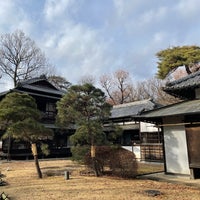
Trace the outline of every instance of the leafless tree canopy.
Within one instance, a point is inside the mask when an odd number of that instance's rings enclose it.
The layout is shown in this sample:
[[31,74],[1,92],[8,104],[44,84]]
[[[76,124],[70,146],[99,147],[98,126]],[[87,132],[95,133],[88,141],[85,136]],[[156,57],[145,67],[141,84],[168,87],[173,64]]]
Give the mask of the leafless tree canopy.
[[52,83],[56,88],[66,91],[71,85],[71,83],[65,79],[66,78],[59,76],[53,75],[48,77],[48,81]]
[[0,46],[0,71],[1,71],[3,75],[8,75],[13,81],[15,87],[20,80],[24,80],[33,77],[38,76],[47,72],[48,68],[47,70],[48,63],[44,53],[36,46],[35,42],[25,35],[22,31],[18,30],[11,34],[5,34],[1,35]]
[[166,105],[177,102],[180,100],[164,92],[162,88],[164,87],[165,83],[164,81],[153,77],[153,78],[144,81],[140,81],[138,82],[133,84],[130,77],[128,72],[121,70],[117,70],[112,76],[110,75],[104,75],[100,77],[100,82],[101,86],[104,90],[108,98],[108,102],[114,105],[141,100],[147,99],[151,99],[158,103],[163,104],[161,105]]
[[150,99],[149,98],[162,105],[166,105],[178,102],[180,100],[164,92],[162,88],[165,86],[165,82],[163,80],[159,79],[153,77],[153,78],[140,82],[137,83],[135,87],[135,99],[139,100],[148,99]]
[[93,85],[95,84],[95,77],[91,75],[85,75],[81,77],[79,81],[79,84],[82,84],[89,83]]
[[132,101],[133,99],[132,90],[133,92],[131,77],[130,79],[129,73],[123,70],[117,70],[114,74],[110,75],[104,75],[100,77],[100,82],[101,86],[104,90],[109,99],[108,100],[110,103],[114,105],[121,104]]

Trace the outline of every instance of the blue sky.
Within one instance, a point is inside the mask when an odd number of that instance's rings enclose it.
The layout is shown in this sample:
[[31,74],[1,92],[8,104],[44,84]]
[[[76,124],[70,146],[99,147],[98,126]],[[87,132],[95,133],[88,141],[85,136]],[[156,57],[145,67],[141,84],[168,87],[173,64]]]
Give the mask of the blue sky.
[[[172,46],[193,45],[200,45],[200,1],[198,0],[99,0],[8,0],[4,1],[0,1],[0,34],[13,32],[17,29],[21,29],[27,35],[36,42],[38,46],[44,51],[51,64],[56,68],[56,73],[64,77],[75,85],[84,75],[92,75],[98,80],[100,76],[106,73],[112,73],[118,69],[122,69],[129,72],[134,81],[138,81],[148,79],[154,76],[157,70],[157,59],[155,55],[158,51]],[[11,88],[12,86],[7,78],[0,79],[0,91]]]

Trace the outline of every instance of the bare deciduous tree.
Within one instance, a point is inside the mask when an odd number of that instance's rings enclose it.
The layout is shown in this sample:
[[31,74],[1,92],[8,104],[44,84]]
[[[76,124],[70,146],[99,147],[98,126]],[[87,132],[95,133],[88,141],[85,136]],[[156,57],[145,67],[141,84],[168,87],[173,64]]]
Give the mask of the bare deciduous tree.
[[126,103],[136,101],[147,99],[151,99],[160,104],[165,105],[171,104],[180,101],[180,100],[170,95],[163,91],[163,87],[165,86],[165,81],[158,79],[154,77],[150,79],[144,81],[140,81],[136,83],[133,84],[129,75],[129,73],[122,70],[117,70],[112,76],[110,75],[104,75],[100,77],[100,82],[101,86],[104,90],[108,98],[109,103],[114,105]]
[[87,83],[94,85],[95,83],[95,77],[92,75],[85,75],[81,77],[79,81],[80,86],[81,85]]
[[135,88],[135,95],[136,93],[135,99],[140,100],[151,98],[152,99],[158,103],[163,104],[161,105],[166,105],[178,102],[180,100],[170,95],[163,91],[163,88],[165,84],[166,83],[162,80],[158,79],[154,77],[145,81],[139,82],[138,82]]
[[113,96],[112,97],[113,89],[113,84],[114,84],[112,79],[111,76],[109,76],[105,74],[100,77],[100,82],[101,86],[105,92],[108,98],[108,102],[114,105],[116,104],[116,102]]
[[114,74],[110,75],[104,75],[100,77],[100,82],[101,86],[104,90],[109,99],[108,100],[110,103],[114,105],[121,104],[128,102],[133,101],[133,91],[132,82],[128,72],[127,72],[123,70],[117,70]]
[[55,75],[52,75],[48,77],[48,81],[52,83],[56,88],[66,91],[71,85],[72,84],[63,77]]
[[18,30],[11,34],[3,34],[1,35],[0,44],[0,71],[1,71],[3,75],[9,76],[13,81],[15,87],[19,81],[23,80],[46,73],[49,70],[46,68],[51,66],[48,63],[44,53],[36,46],[35,42],[25,35],[25,33],[20,30]]

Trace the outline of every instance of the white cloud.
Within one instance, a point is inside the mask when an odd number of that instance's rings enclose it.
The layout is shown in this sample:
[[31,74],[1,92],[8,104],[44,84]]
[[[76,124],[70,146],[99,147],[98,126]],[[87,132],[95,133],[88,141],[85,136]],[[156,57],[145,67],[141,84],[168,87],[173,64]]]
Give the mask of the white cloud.
[[62,15],[66,13],[67,11],[68,13],[68,9],[71,4],[72,4],[72,0],[46,0],[44,8],[44,14],[47,21],[57,20],[57,18],[62,17]]
[[136,77],[143,78],[151,76],[156,71],[156,54],[159,50],[167,48],[170,46],[186,44],[200,44],[199,33],[199,20],[200,14],[198,10],[200,4],[200,0],[182,0],[176,1],[172,0],[164,1],[153,0],[149,1],[143,0],[115,0],[111,1],[103,0],[98,1],[80,0],[76,1],[72,0],[51,0],[39,1],[31,0],[27,1],[23,0],[9,0],[5,1],[0,1],[0,32],[6,32],[13,31],[17,27],[21,29],[39,44],[40,48],[45,51],[47,57],[50,61],[66,79],[73,82],[78,79],[83,75],[91,74],[98,78],[102,74],[108,72],[112,72],[120,68],[126,69]]
[[14,84],[11,79],[7,76],[8,77],[4,76],[6,77],[2,77],[0,80],[0,92],[6,91],[14,87]]
[[184,18],[189,19],[193,18],[194,16],[199,15],[199,13],[200,1],[198,0],[180,0],[176,7],[175,6],[175,10],[177,10]]
[[131,14],[136,14],[134,13],[138,12],[138,8],[139,10],[142,4],[143,4],[141,0],[128,1],[126,0],[113,0],[114,6],[116,10],[117,15],[120,17],[125,17],[125,18]]
[[167,8],[165,7],[159,7],[156,9],[152,9],[148,10],[142,14],[138,23],[141,24],[143,25],[141,26],[144,26],[148,24],[152,24],[163,20],[164,17],[165,19],[167,12]]
[[[10,0],[6,0],[8,1],[0,1],[0,12],[1,10],[0,14],[1,16],[4,20],[8,17],[12,15],[13,14],[9,12],[12,11],[14,8],[14,3]],[[2,19],[1,21],[3,21]]]
[[0,1],[0,25],[1,29],[0,27],[1,32],[7,31],[9,27],[8,24],[10,25],[14,19],[15,19],[13,14],[14,8],[14,3],[10,0],[6,1]]
[[161,44],[165,41],[166,37],[166,33],[162,31],[158,32],[156,32],[153,37],[153,42],[155,46],[155,42],[157,44]]
[[70,75],[71,81],[76,81],[80,78],[78,77],[89,74],[97,76],[105,65],[111,64],[107,57],[112,57],[112,55],[108,55],[109,47],[109,41],[105,41],[101,36],[100,32],[97,31],[81,24],[76,24],[72,23],[65,23],[65,25],[62,24],[62,28],[52,34],[46,34],[44,45],[44,47],[47,51],[47,54],[52,55],[54,60],[56,60],[59,62],[55,65],[59,65],[59,70],[62,74],[66,74],[66,77]]
[[1,33],[7,32],[5,33],[12,32],[17,29],[20,29],[27,33],[30,33],[31,25],[31,24],[27,16],[23,10],[18,4],[17,1],[8,0],[4,1],[0,1],[0,29]]

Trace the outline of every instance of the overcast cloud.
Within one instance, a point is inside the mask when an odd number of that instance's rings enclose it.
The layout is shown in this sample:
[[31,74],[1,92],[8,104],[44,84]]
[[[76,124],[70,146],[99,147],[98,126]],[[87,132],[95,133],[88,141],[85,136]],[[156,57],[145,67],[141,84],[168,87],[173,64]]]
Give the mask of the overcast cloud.
[[[51,63],[56,69],[56,73],[64,77],[69,81],[76,84],[84,75],[92,75],[98,80],[100,76],[106,73],[111,73],[119,69],[123,69],[129,72],[135,81],[151,78],[155,75],[157,70],[155,53],[170,46],[195,45],[200,45],[200,11],[200,0],[135,0],[37,0],[7,0],[5,1],[0,1],[0,33],[11,33],[18,29],[20,29],[33,39],[44,52]],[[7,78],[0,80],[0,92],[12,87]]]

